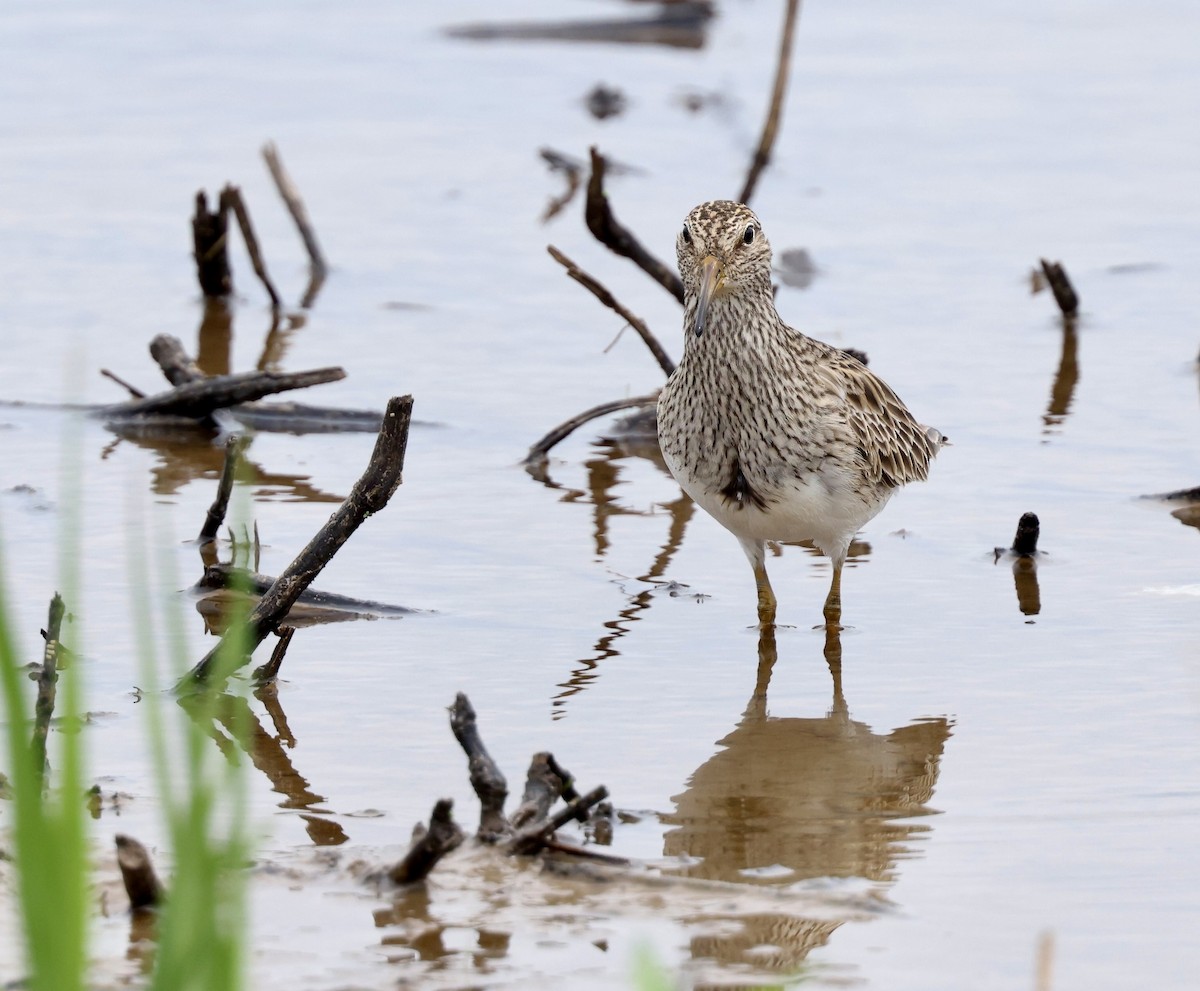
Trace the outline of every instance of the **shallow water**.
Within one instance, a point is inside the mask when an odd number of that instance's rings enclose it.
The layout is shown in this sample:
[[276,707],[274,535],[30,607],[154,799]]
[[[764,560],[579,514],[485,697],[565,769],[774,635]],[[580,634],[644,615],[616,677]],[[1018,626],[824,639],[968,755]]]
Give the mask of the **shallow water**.
[[[320,588],[436,613],[307,629],[293,640],[274,712],[261,702],[252,801],[262,839],[254,889],[255,987],[625,987],[640,942],[706,987],[803,978],[819,985],[897,989],[1031,987],[1038,935],[1054,934],[1054,988],[1191,987],[1200,961],[1195,840],[1199,827],[1196,531],[1144,496],[1198,485],[1195,314],[1200,306],[1197,12],[1192,4],[810,6],[802,12],[783,133],[753,202],[777,251],[805,247],[818,268],[809,289],[779,288],[780,312],[815,337],[862,349],[917,415],[952,437],[927,483],[905,490],[863,533],[845,577],[841,669],[814,624],[829,575],[825,560],[791,546],[769,564],[781,602],[776,662],[756,642],[751,578],[735,541],[690,506],[654,460],[601,441],[612,423],[595,423],[556,448],[543,485],[518,466],[527,446],[558,421],[596,403],[655,390],[662,374],[631,332],[605,352],[621,326],[544,253],[552,242],[607,285],[678,354],[679,308],[660,288],[590,239],[575,202],[547,224],[540,217],[565,184],[538,159],[544,145],[583,160],[589,143],[636,169],[607,184],[616,215],[668,261],[677,223],[696,201],[737,194],[765,110],[781,10],[761,2],[722,6],[701,47],[458,40],[442,33],[454,23],[562,20],[560,5],[207,6],[183,12],[135,1],[95,10],[54,4],[7,9],[0,38],[0,251],[1,399],[38,403],[119,401],[99,367],[158,389],[146,344],[164,330],[197,351],[200,319],[187,228],[195,189],[241,184],[275,280],[293,302],[308,279],[303,250],[257,156],[273,138],[304,195],[334,272],[278,359],[289,370],[341,363],[348,378],[303,397],[313,403],[378,409],[395,393],[417,399],[403,487],[321,574]],[[157,610],[185,609],[182,656],[192,663],[212,645],[185,589],[200,573],[193,537],[213,496],[221,458],[214,444],[126,440],[60,409],[0,407],[0,517],[12,617],[30,657],[61,571],[57,546],[78,479],[85,592],[72,635],[86,653],[90,776],[125,797],[94,824],[102,867],[118,830],[160,848],[164,836],[147,766],[131,620],[130,543],[148,548]],[[393,861],[438,796],[450,796],[468,826],[477,810],[444,711],[459,689],[470,693],[487,743],[516,790],[531,753],[550,748],[586,788],[602,782],[639,821],[616,827],[613,849],[691,882],[589,884],[467,852],[438,868],[426,891],[393,900],[362,882],[363,867]],[[257,435],[249,451],[264,572],[278,573],[348,491],[371,452],[369,435]],[[244,257],[236,253],[232,367],[258,363],[271,317]],[[1041,257],[1063,260],[1083,301],[1073,340],[1047,293],[1030,295],[1028,273]],[[992,554],[1030,509],[1043,521],[1036,587]],[[127,975],[129,927],[114,889],[95,949],[101,974]],[[597,81],[623,88],[630,109],[601,123],[581,103]],[[21,972],[4,898],[0,902],[0,979]],[[684,107],[685,94],[717,94],[700,113]],[[628,16],[617,3],[587,14]]]

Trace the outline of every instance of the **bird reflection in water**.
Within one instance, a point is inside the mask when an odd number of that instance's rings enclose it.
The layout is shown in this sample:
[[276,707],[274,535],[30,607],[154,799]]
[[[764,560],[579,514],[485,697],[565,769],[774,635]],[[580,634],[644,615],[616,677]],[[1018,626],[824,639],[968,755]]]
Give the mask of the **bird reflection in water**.
[[[721,749],[692,774],[684,791],[674,797],[675,811],[660,818],[670,828],[664,839],[664,854],[686,860],[676,872],[684,876],[761,885],[787,883],[813,878],[860,878],[883,883],[895,882],[897,862],[912,855],[912,844],[930,830],[913,818],[933,813],[929,807],[945,743],[953,725],[945,718],[923,718],[883,734],[851,718],[842,690],[840,632],[828,627],[823,651],[832,677],[832,700],[827,713],[813,718],[769,716],[766,695],[778,654],[773,629],[763,630],[759,642],[759,659],[755,689],[737,726],[717,743]],[[842,921],[778,914],[712,920],[715,934],[693,937],[692,956],[727,963],[749,963],[774,970],[794,970]]]

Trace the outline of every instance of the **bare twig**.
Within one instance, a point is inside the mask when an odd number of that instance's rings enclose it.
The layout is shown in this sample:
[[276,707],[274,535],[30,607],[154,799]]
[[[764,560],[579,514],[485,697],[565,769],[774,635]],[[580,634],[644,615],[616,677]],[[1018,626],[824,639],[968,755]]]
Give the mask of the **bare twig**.
[[136,387],[126,381],[108,369],[101,368],[99,373],[114,382],[128,391],[132,399],[137,399],[144,398],[145,393]]
[[44,781],[48,732],[55,705],[61,630],[66,608],[61,597],[56,591],[50,602],[47,625],[44,635],[43,665],[37,676],[37,695],[35,705],[35,717],[32,745],[34,770],[39,782],[39,794]]
[[241,457],[250,441],[247,435],[238,435],[229,438],[226,443],[224,464],[216,497],[207,513],[205,521],[197,540],[202,543],[214,540],[225,517],[237,470]]
[[431,814],[429,829],[421,829],[415,834],[413,843],[405,857],[388,872],[387,877],[396,884],[410,884],[424,879],[442,856],[459,846],[463,840],[463,831],[454,821],[451,814],[453,803],[451,799],[441,799],[435,805]]
[[649,395],[613,401],[596,406],[579,414],[556,427],[531,446],[524,460],[525,466],[533,466],[543,463],[550,450],[582,425],[594,419],[625,409],[637,407],[652,407],[657,401],[657,393]]
[[1073,318],[1077,315],[1079,302],[1078,297],[1068,276],[1061,263],[1041,259],[1040,263],[1044,274],[1062,314],[1067,319]]
[[459,692],[451,709],[450,724],[455,737],[468,757],[471,784],[481,803],[481,818],[477,836],[481,841],[492,843],[511,832],[503,810],[508,791],[505,777],[485,748],[479,733],[475,711],[466,695]]
[[552,257],[566,269],[568,276],[587,289],[602,303],[620,315],[640,336],[655,358],[666,375],[671,376],[676,364],[667,354],[655,336],[641,319],[625,308],[611,293],[606,287],[586,272],[579,268],[576,263],[552,245],[548,245],[547,250]]
[[310,307],[327,275],[328,268],[320,248],[305,205],[294,182],[284,167],[275,143],[269,142],[262,148],[262,154],[278,190],[301,236],[310,260],[310,282],[300,306],[306,308]]
[[799,0],[787,0],[784,23],[781,35],[779,55],[772,95],[762,134],[750,166],[747,177],[739,198],[741,202],[748,203],[753,195],[760,174],[769,162],[781,119],[789,72],[794,33],[799,11]]
[[292,605],[363,521],[384,508],[401,482],[413,403],[412,396],[402,396],[389,401],[370,462],[344,502],[261,598],[248,617],[244,629],[227,631],[219,644],[205,656],[181,682],[180,688],[209,679],[218,656],[224,657],[235,650],[225,674],[244,665],[253,651],[271,631],[277,628]]
[[588,228],[599,241],[615,253],[630,259],[672,294],[682,304],[684,300],[684,292],[681,278],[646,250],[631,233],[616,220],[610,208],[603,184],[607,162],[594,146],[590,149],[591,165],[585,208],[585,218]]
[[268,274],[250,218],[248,211],[238,187],[227,184],[221,192],[221,205],[233,210],[235,214],[256,274],[268,292],[274,308],[278,309],[282,307],[282,301]]
[[127,835],[117,834],[114,839],[117,850],[117,860],[132,912],[141,912],[156,906],[162,901],[163,889],[154,869],[150,856],[143,844]]

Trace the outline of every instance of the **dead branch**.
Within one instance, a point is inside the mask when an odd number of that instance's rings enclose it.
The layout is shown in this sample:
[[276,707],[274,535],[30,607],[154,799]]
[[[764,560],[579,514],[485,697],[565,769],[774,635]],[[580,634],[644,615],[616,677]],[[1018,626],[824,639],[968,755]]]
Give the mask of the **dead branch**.
[[337,366],[293,373],[251,372],[212,377],[185,383],[170,390],[137,400],[102,407],[96,412],[105,419],[117,420],[149,416],[176,416],[206,422],[215,411],[259,399],[277,393],[345,379],[345,371]]
[[1070,319],[1077,315],[1079,302],[1077,294],[1062,264],[1041,259],[1040,264],[1056,301],[1064,318]]
[[227,217],[228,205],[219,197],[216,213],[209,211],[205,191],[199,190],[195,198],[195,211],[192,222],[194,257],[196,263],[198,281],[205,297],[216,298],[228,296],[233,290],[231,273],[228,261]]
[[743,203],[749,203],[761,173],[769,162],[780,124],[788,79],[795,26],[798,18],[799,0],[787,0],[784,23],[781,35],[779,54],[772,95],[759,144],[754,155],[739,199]]
[[673,295],[682,304],[684,300],[684,291],[681,279],[663,263],[649,253],[631,233],[617,221],[611,210],[603,185],[607,161],[593,145],[590,149],[591,165],[585,208],[585,218],[588,228],[599,241],[615,253],[630,259]]
[[225,517],[234,482],[241,457],[251,440],[247,435],[238,435],[229,438],[226,443],[225,459],[216,497],[206,515],[206,519],[197,539],[203,544],[214,540]]
[[239,188],[227,183],[220,195],[222,209],[232,209],[236,217],[256,274],[266,289],[271,299],[273,308],[278,309],[282,308],[282,301],[268,274],[248,212]]
[[412,845],[406,855],[386,875],[395,884],[411,884],[424,879],[434,867],[440,858],[460,845],[465,837],[462,829],[453,821],[451,813],[453,803],[451,799],[441,799],[434,805],[428,829],[418,825]]
[[548,815],[549,810],[559,797],[565,797],[569,800],[575,797],[570,775],[559,767],[550,752],[541,752],[534,755],[528,771],[521,804],[511,817],[512,828],[519,829],[532,822],[544,819]]
[[478,728],[475,710],[464,693],[459,692],[451,709],[450,725],[455,737],[467,756],[471,784],[481,803],[481,815],[477,838],[486,843],[493,843],[512,832],[504,815],[504,805],[508,795],[506,779],[484,746]]
[[1011,550],[1016,555],[1024,557],[1032,556],[1038,554],[1037,547],[1040,534],[1040,521],[1036,514],[1028,511],[1020,517]]
[[304,308],[310,308],[328,273],[328,268],[320,248],[305,205],[293,180],[284,167],[276,145],[269,141],[262,149],[262,155],[279,192],[300,234],[310,260],[310,281],[300,305]]
[[622,305],[605,286],[584,271],[573,261],[551,244],[546,247],[550,255],[566,269],[568,276],[587,289],[602,303],[620,315],[639,335],[653,355],[666,375],[670,376],[675,368],[675,363],[669,356],[645,323]]
[[510,852],[521,854],[535,853],[544,846],[553,835],[555,831],[573,819],[584,820],[590,808],[608,797],[608,789],[604,786],[599,786],[586,794],[578,797],[567,803],[564,808],[548,819],[532,824],[516,834],[508,844]]
[[34,771],[39,783],[38,795],[43,787],[46,769],[47,736],[55,705],[61,630],[66,608],[61,597],[56,591],[50,602],[47,625],[44,635],[43,663],[37,678],[37,692],[32,746]]
[[156,907],[162,901],[163,889],[154,869],[150,856],[143,844],[127,835],[117,834],[114,838],[117,851],[117,860],[132,912],[136,913]]
[[253,651],[271,631],[277,629],[293,604],[364,520],[384,509],[401,482],[413,402],[411,395],[389,400],[380,431],[368,465],[347,498],[283,573],[279,576],[255,606],[242,629],[227,631],[218,645],[205,656],[181,682],[180,687],[208,680],[218,656],[229,658],[222,668],[222,677],[244,665]]

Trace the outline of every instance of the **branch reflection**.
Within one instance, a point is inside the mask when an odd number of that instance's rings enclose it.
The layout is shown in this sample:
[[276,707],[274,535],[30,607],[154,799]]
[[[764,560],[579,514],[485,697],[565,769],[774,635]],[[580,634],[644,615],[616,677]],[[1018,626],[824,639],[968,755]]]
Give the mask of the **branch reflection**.
[[1056,372],[1046,413],[1043,417],[1043,435],[1049,436],[1059,432],[1068,415],[1079,376],[1076,323],[1075,317],[1062,316],[1062,341],[1059,367]]
[[[310,840],[319,847],[344,844],[349,838],[339,823],[327,817],[332,811],[320,807],[327,798],[313,791],[308,781],[294,766],[287,751],[297,746],[297,740],[289,725],[274,685],[266,685],[255,690],[255,696],[262,704],[271,723],[270,732],[264,727],[244,697],[224,693],[217,698],[216,715],[209,721],[205,715],[211,711],[206,704],[197,704],[198,697],[180,697],[179,703],[203,733],[212,739],[228,760],[236,759],[236,752],[243,749],[257,770],[264,774],[274,791],[284,797],[278,808],[301,811]],[[247,740],[248,748],[243,748],[239,739]]]

